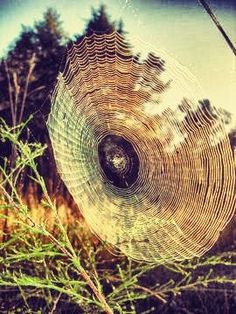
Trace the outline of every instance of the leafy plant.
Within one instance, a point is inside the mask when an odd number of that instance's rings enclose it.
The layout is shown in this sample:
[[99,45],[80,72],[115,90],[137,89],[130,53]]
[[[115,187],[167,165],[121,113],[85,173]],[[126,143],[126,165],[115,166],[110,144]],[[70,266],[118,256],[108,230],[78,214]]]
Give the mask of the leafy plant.
[[[94,242],[84,223],[76,221],[74,225],[67,226],[62,223],[54,200],[49,197],[44,179],[37,171],[37,158],[43,154],[46,147],[38,143],[28,143],[20,140],[20,134],[26,126],[28,122],[23,123],[15,127],[10,127],[1,119],[0,130],[0,141],[9,141],[15,145],[17,153],[15,167],[11,168],[6,161],[1,168],[1,178],[0,187],[1,199],[0,204],[2,220],[11,221],[14,226],[0,246],[0,284],[12,298],[16,288],[22,301],[21,308],[26,312],[35,312],[32,308],[32,298],[38,299],[38,311],[40,307],[44,313],[53,313],[59,311],[61,307],[68,307],[74,304],[77,312],[96,313],[146,313],[154,311],[152,306],[141,305],[148,300],[155,300],[156,306],[164,312],[164,308],[183,293],[191,291],[215,291],[219,289],[232,295],[236,279],[232,271],[236,264],[236,252],[222,253],[216,256],[211,256],[178,263],[159,265],[135,262],[121,255],[114,256],[109,253],[107,244]],[[55,216],[56,226],[53,232],[48,230],[46,220],[40,223],[31,217],[31,209],[26,206],[21,197],[18,184],[21,174],[25,167],[30,167],[33,179],[43,191],[42,205]],[[8,207],[8,215],[4,215],[4,209]],[[140,311],[144,308],[145,312]]]

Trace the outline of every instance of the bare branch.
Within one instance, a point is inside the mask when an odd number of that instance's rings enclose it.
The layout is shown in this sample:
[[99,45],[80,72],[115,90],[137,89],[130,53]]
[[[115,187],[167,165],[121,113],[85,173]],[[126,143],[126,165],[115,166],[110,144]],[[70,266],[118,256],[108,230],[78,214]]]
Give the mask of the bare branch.
[[206,0],[198,0],[199,2],[204,8],[211,18],[214,23],[217,27],[221,33],[228,45],[230,47],[236,57],[236,49],[234,45],[228,36],[212,11],[209,5]]

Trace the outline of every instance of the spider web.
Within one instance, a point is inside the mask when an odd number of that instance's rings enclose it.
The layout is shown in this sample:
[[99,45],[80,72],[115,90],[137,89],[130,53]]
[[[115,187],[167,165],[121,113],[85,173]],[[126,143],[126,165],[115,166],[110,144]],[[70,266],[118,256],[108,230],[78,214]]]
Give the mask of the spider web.
[[[109,35],[93,35],[85,38],[78,44],[74,44],[68,52],[64,70],[59,75],[52,102],[52,107],[48,122],[48,126],[58,170],[68,189],[77,203],[89,226],[96,235],[134,259],[160,263],[169,261],[186,259],[202,255],[212,247],[218,238],[219,234],[234,214],[235,194],[235,173],[233,157],[228,138],[220,115],[216,110],[212,111],[198,99],[199,91],[198,86],[184,68],[164,53],[152,52],[144,59],[133,52],[131,47],[119,33],[115,32]],[[138,175],[135,181],[125,187],[116,186],[105,174],[99,156],[98,145],[107,136],[118,136],[131,144],[139,162]],[[116,164],[124,166],[125,172],[131,163],[134,170],[137,165],[131,162],[125,169],[125,158],[116,159]]]

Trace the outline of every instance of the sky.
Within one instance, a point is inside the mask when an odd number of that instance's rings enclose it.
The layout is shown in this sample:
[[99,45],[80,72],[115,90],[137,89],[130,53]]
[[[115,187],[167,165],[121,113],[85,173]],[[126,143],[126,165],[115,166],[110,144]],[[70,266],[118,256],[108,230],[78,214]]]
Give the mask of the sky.
[[[187,67],[197,79],[204,90],[206,97],[211,99],[215,106],[224,108],[232,113],[236,124],[236,63],[233,54],[224,42],[223,38],[197,0],[106,0],[102,1],[107,6],[107,10],[112,19],[118,20],[122,18],[125,28],[129,35],[160,50],[164,50],[181,64]],[[0,57],[6,53],[8,47],[18,35],[22,25],[30,26],[36,21],[41,19],[44,11],[50,7],[56,8],[60,14],[64,29],[70,36],[83,31],[85,24],[91,15],[91,7],[97,8],[102,2],[95,0],[46,0],[37,1],[31,0],[0,0]],[[234,43],[236,42],[236,0],[211,0],[211,5],[217,17]]]

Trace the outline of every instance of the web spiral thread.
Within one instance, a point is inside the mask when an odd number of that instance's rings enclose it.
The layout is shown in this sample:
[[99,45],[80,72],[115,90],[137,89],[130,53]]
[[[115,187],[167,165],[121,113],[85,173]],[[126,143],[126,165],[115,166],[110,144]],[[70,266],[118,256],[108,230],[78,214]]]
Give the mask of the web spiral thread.
[[[59,74],[57,85],[54,92],[51,111],[48,122],[48,126],[59,173],[78,205],[83,215],[91,228],[98,236],[134,259],[161,263],[166,261],[186,259],[202,255],[213,246],[222,230],[234,214],[235,194],[235,173],[233,157],[228,138],[221,118],[217,111],[213,112],[197,98],[197,88],[188,91],[190,80],[179,65],[172,61],[168,62],[168,57],[150,53],[145,60],[134,54],[122,36],[115,32],[109,35],[91,35],[69,49],[63,72]],[[105,166],[113,167],[118,177],[117,182],[107,175]],[[99,152],[103,139],[107,141],[102,148],[105,158],[104,165]]]

